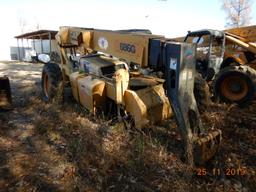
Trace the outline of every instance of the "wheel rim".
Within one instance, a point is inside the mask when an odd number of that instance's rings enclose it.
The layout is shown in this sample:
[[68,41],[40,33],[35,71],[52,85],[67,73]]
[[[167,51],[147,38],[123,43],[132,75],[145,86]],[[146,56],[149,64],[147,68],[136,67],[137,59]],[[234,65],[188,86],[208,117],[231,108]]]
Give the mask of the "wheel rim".
[[247,94],[249,89],[246,80],[239,76],[234,76],[230,77],[226,77],[222,82],[220,86],[221,90],[221,94],[226,98],[231,101],[238,101],[244,98]]
[[47,74],[45,73],[44,72],[44,76],[43,80],[44,78],[43,84],[44,82],[44,94],[47,96],[45,97],[49,97],[49,79]]

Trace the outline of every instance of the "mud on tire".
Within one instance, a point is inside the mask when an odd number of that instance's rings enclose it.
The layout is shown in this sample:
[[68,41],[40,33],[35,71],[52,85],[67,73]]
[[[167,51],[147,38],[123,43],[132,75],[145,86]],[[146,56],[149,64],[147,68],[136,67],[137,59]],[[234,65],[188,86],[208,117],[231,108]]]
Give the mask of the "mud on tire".
[[43,68],[41,81],[42,91],[42,96],[44,101],[49,102],[53,100],[55,98],[59,98],[59,100],[62,96],[63,91],[62,82],[62,75],[60,67],[57,64],[53,63],[46,63]]
[[213,85],[214,96],[217,100],[229,103],[236,103],[240,105],[240,106],[244,106],[248,104],[254,99],[256,80],[256,71],[250,67],[248,66],[231,66],[223,69],[219,72],[215,78]]

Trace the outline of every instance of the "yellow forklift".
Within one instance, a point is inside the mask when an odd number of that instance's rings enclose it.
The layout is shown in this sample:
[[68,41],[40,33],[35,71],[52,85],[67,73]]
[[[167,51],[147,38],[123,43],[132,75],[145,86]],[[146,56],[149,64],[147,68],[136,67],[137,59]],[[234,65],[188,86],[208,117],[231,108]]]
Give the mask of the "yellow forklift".
[[74,99],[94,114],[98,112],[108,113],[111,112],[124,121],[131,118],[135,127],[139,129],[151,124],[156,124],[175,115],[179,129],[184,140],[184,145],[187,152],[187,158],[191,164],[194,162],[201,164],[212,158],[219,148],[221,139],[221,131],[218,129],[206,129],[202,124],[193,92],[194,85],[195,69],[195,48],[192,44],[184,43],[177,43],[170,41],[159,35],[152,35],[150,31],[146,30],[123,30],[115,31],[73,27],[61,27],[56,37],[60,49],[61,63],[46,63],[42,72],[42,88],[43,96],[46,101],[50,101],[55,99],[62,95],[63,87],[71,86]]
[[196,50],[196,68],[208,82],[209,81],[214,80],[212,84],[214,96],[218,100],[226,102],[237,103],[241,106],[244,106],[251,102],[255,97],[256,91],[256,43],[255,45],[256,37],[256,26],[249,26],[247,27],[235,28],[224,31],[214,30],[202,30],[189,32],[185,38],[184,42],[191,43],[195,43],[197,47]]

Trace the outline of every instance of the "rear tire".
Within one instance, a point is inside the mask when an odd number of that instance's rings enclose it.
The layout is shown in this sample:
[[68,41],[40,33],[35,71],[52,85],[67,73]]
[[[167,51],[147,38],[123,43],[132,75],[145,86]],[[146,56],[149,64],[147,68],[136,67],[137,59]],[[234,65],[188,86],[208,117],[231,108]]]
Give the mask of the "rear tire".
[[194,94],[197,104],[199,111],[202,112],[207,111],[208,108],[211,103],[211,96],[209,87],[207,81],[204,79],[203,78],[200,73],[196,73],[194,81]]
[[44,65],[42,73],[42,80],[41,82],[43,99],[44,101],[49,102],[53,100],[54,99],[58,99],[58,100],[63,98],[63,92],[62,79],[62,75],[60,67],[57,64],[53,63],[48,63]]
[[215,78],[213,85],[214,92],[214,96],[217,100],[229,103],[236,103],[241,106],[244,106],[248,104],[254,99],[256,80],[256,71],[250,67],[248,66],[231,66],[223,69],[219,72]]

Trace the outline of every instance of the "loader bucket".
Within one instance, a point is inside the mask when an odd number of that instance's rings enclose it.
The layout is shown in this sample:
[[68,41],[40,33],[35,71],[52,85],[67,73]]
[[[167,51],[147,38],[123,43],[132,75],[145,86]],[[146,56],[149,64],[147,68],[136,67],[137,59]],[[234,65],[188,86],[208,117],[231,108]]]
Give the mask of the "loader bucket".
[[5,77],[0,77],[0,109],[7,110],[11,108],[12,100],[11,95],[11,91],[9,79],[8,77],[4,76]]
[[209,131],[207,135],[201,136],[200,137],[196,139],[194,147],[194,158],[195,162],[197,165],[201,165],[213,158],[213,157],[219,149],[222,137],[221,131],[219,130],[211,130],[213,131]]

